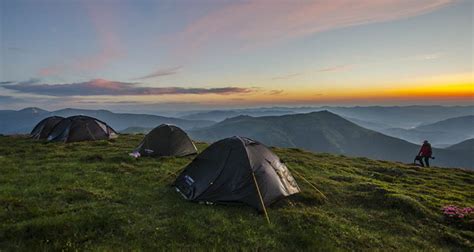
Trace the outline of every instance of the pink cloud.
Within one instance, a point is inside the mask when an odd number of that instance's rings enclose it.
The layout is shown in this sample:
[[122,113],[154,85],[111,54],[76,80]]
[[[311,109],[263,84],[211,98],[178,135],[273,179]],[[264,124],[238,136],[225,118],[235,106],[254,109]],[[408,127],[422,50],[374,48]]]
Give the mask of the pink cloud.
[[38,73],[40,76],[45,77],[53,75],[57,75],[63,72],[64,70],[64,66],[58,65],[52,65],[54,66],[50,66],[40,69]]
[[176,51],[180,56],[192,55],[200,49],[218,44],[222,46],[222,42],[241,48],[252,47],[273,42],[302,37],[333,29],[357,25],[394,20],[418,15],[438,9],[452,2],[453,0],[365,0],[358,1],[348,0],[330,0],[299,1],[281,0],[277,1],[267,0],[252,0],[248,1],[236,1],[222,8],[212,12],[192,22],[175,37],[179,45]]
[[104,79],[94,79],[83,85],[86,86],[88,88],[95,89],[95,88],[99,89],[114,90],[119,90],[123,88],[126,84],[119,82],[106,80]]
[[99,47],[99,51],[74,60],[70,63],[63,63],[46,67],[39,70],[39,74],[42,76],[58,75],[68,71],[77,72],[87,72],[99,70],[104,68],[115,60],[123,56],[125,53],[122,48],[118,34],[115,26],[118,14],[115,5],[110,4],[106,5],[105,2],[97,1],[98,2],[88,1],[84,1],[84,7],[86,11],[86,15],[89,19],[91,24],[97,35],[97,39]]
[[117,11],[114,5],[104,5],[104,3],[98,2],[94,2],[94,3],[86,1],[85,7],[93,25],[97,33],[99,44],[101,49],[98,53],[79,59],[75,65],[76,68],[84,70],[94,70],[103,68],[112,61],[122,56],[124,53],[121,48],[120,41],[115,25],[117,21]]

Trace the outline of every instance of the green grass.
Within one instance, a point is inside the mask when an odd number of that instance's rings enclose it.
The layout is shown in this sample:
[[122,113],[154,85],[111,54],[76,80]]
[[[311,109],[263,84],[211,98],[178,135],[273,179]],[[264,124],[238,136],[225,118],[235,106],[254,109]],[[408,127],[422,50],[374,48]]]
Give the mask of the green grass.
[[[194,158],[131,158],[127,155],[140,141],[143,136],[122,135],[115,140],[66,144],[37,142],[21,137],[0,137],[0,250],[150,250],[154,249],[207,250],[217,249],[250,250],[457,250],[473,251],[474,247],[474,222],[451,223],[443,218],[440,208],[445,205],[474,206],[474,172],[457,169],[421,168],[397,163],[306,152],[298,149],[273,149],[291,169],[302,174],[328,196],[326,201],[302,180],[295,176],[303,192],[269,207],[270,226],[261,214],[246,206],[204,205],[186,201],[169,186],[178,171]],[[198,143],[198,147],[201,152],[207,145]]]

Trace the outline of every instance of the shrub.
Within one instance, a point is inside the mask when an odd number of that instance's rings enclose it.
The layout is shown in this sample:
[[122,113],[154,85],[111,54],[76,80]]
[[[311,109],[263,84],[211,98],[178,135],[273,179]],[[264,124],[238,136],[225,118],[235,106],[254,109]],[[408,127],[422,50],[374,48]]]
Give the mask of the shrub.
[[449,205],[442,208],[444,216],[449,219],[454,220],[474,219],[474,208],[472,207],[464,207],[464,208],[453,205]]

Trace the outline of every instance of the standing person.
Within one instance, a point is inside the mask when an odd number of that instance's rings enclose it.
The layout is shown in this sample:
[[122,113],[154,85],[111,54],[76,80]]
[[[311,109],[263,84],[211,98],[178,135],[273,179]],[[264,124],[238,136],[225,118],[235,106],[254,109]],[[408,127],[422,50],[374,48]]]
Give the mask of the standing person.
[[[429,160],[432,156],[432,151],[431,144],[426,140],[425,140],[422,145],[420,150],[415,160],[415,161],[418,160],[422,166],[430,167],[429,162]],[[423,162],[424,160],[424,164]]]

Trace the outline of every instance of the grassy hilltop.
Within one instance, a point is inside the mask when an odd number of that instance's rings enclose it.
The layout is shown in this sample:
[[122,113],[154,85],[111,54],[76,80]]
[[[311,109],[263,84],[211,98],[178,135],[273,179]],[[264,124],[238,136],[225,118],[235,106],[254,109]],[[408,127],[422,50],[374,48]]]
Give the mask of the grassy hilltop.
[[[303,192],[268,208],[272,225],[267,224],[264,217],[247,206],[209,206],[186,201],[168,185],[174,180],[174,174],[194,158],[131,158],[127,155],[140,141],[143,136],[122,135],[115,140],[66,144],[37,142],[21,137],[0,136],[0,250],[89,249],[95,250],[140,249],[220,249],[267,250],[368,250],[474,250],[474,222],[452,222],[444,218],[440,209],[444,205],[474,206],[474,172],[458,169],[422,168],[397,163],[306,152],[296,149],[273,149],[285,163],[313,183],[328,197],[326,201],[301,179],[295,176]],[[198,144],[199,149],[203,150],[207,144]]]

